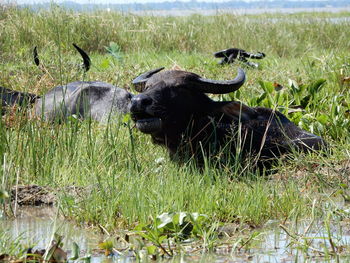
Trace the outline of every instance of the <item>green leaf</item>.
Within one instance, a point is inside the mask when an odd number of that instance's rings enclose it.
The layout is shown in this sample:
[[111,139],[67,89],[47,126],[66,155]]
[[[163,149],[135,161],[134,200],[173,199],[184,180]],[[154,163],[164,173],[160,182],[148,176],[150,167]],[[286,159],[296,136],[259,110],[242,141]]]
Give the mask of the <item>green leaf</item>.
[[157,247],[153,245],[149,245],[151,246],[147,246],[146,248],[149,255],[155,255],[157,251]]
[[131,121],[131,117],[129,113],[127,115],[126,113],[123,117],[122,121],[123,123],[127,123],[127,122]]
[[120,47],[117,43],[114,42],[110,42],[110,45],[107,47],[105,47],[108,53],[109,53],[118,60],[121,61],[123,56],[123,53]]
[[326,79],[319,79],[308,86],[308,91],[313,95],[318,92],[326,81]]
[[135,225],[134,231],[143,231],[146,226],[147,225],[141,223],[139,224],[136,226]]
[[8,192],[4,190],[0,190],[0,199],[7,199],[9,196]]
[[316,118],[318,122],[319,121],[321,124],[326,125],[329,121],[329,117],[327,115],[323,114],[321,115],[320,115]]
[[160,244],[168,237],[165,235],[163,235],[159,237],[158,240],[159,244]]
[[101,69],[107,69],[110,65],[110,61],[106,58],[107,59],[103,59],[100,65]]
[[273,93],[274,89],[274,84],[271,82],[265,82],[261,80],[258,81],[258,82],[265,92],[269,93]]
[[71,256],[70,260],[75,260],[79,258],[79,255],[80,249],[77,243],[75,242],[73,242],[72,253],[72,258]]
[[339,186],[344,189],[347,189],[348,187],[348,185],[344,183],[340,183]]
[[195,213],[191,213],[191,220],[194,222],[200,222],[208,218],[208,216],[204,214],[200,214],[196,212]]
[[148,234],[145,232],[137,232],[138,235],[146,239],[147,240],[151,241],[152,243],[154,240],[153,236]]
[[113,242],[110,240],[108,240],[104,242],[98,244],[98,246],[100,249],[111,250],[113,247]]
[[256,100],[256,104],[259,105],[260,105],[263,100],[267,97],[267,92],[265,92]]

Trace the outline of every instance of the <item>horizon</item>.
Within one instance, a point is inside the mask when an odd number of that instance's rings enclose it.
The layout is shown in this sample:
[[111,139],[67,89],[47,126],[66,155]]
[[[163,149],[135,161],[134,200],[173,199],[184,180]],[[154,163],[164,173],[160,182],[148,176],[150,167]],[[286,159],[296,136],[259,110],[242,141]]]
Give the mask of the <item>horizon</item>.
[[[81,4],[127,4],[138,3],[143,4],[150,3],[173,2],[191,2],[194,0],[8,0],[9,3],[24,4],[32,4],[49,3],[51,2],[59,4],[65,2],[73,2]],[[222,3],[231,1],[244,2],[260,2],[265,1],[272,2],[272,0],[195,0],[193,1],[199,2],[218,3]],[[305,2],[320,1],[320,0],[292,0],[290,1]],[[333,1],[337,3],[337,0]],[[321,1],[325,1],[326,0],[322,0]],[[350,4],[350,0],[349,0],[349,4]]]

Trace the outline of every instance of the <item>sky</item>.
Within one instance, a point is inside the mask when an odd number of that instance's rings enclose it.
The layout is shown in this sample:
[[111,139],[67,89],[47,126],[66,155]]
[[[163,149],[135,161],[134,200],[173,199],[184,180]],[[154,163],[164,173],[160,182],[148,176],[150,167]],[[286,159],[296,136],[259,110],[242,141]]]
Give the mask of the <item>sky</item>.
[[[117,3],[115,4],[122,3],[136,3],[134,2],[141,3],[159,2],[170,1],[176,1],[174,0],[55,0],[52,2],[58,3],[66,1],[73,1],[79,3],[100,3],[104,4],[111,3]],[[28,4],[37,3],[50,2],[53,0],[0,0],[0,1],[11,2],[11,1],[15,2],[19,4]],[[221,2],[230,1],[228,0],[198,0],[196,1],[215,2]],[[244,0],[247,2],[256,1],[260,1],[258,0]],[[185,2],[191,0],[178,0]],[[296,1],[304,1],[302,0],[293,0]]]

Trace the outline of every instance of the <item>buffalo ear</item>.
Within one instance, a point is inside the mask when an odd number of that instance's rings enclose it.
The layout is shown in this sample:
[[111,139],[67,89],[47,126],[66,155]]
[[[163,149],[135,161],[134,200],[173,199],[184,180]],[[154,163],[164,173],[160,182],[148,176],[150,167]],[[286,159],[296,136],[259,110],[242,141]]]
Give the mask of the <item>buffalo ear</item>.
[[238,101],[232,101],[230,102],[226,102],[223,104],[225,105],[221,104],[218,110],[226,115],[227,115],[233,118],[234,120],[239,121],[248,121],[256,118],[257,116],[257,112],[252,108]]
[[164,67],[161,67],[156,69],[148,71],[140,75],[133,80],[132,83],[133,84],[136,91],[138,92],[142,92],[144,91],[146,86],[146,81],[147,83],[148,79],[152,77],[152,75],[153,75],[164,69]]

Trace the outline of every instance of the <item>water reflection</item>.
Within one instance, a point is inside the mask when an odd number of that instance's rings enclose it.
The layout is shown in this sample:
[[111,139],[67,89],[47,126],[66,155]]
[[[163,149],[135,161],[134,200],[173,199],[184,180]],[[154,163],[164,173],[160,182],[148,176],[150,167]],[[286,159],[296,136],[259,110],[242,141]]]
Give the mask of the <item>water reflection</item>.
[[19,210],[16,218],[9,220],[1,220],[0,225],[3,229],[7,229],[13,237],[17,237],[21,235],[26,244],[35,244],[35,248],[44,248],[49,244],[54,233],[56,232],[64,237],[63,242],[64,244],[63,249],[71,249],[74,241],[76,242],[82,250],[86,251],[95,248],[102,237],[92,232],[93,231],[84,230],[72,224],[57,217],[57,209],[50,207],[26,207]]
[[[182,255],[169,259],[164,259],[160,262],[172,263],[179,262],[183,263],[200,262],[224,263],[229,262],[301,262],[336,262],[337,259],[324,256],[331,250],[330,237],[339,248],[350,250],[350,227],[341,221],[332,223],[329,227],[329,232],[323,222],[319,222],[301,221],[297,223],[286,225],[287,232],[280,227],[279,222],[271,221],[266,224],[261,230],[257,230],[258,233],[247,246],[238,245],[237,238],[229,238],[223,242],[226,244],[216,249],[216,253],[204,253],[196,252],[189,255]],[[132,263],[137,261],[131,252],[125,257],[118,256],[106,257],[104,255],[93,253],[93,250],[97,248],[98,244],[103,241],[103,237],[89,230],[83,229],[61,219],[57,218],[57,210],[50,207],[29,207],[21,210],[18,217],[12,220],[0,220],[0,227],[7,229],[15,237],[22,235],[25,244],[31,243],[35,243],[37,248],[45,248],[50,241],[53,234],[56,231],[64,237],[64,244],[63,248],[69,252],[72,247],[72,243],[76,242],[82,251],[81,256],[92,253],[91,262],[96,263]],[[346,258],[346,254],[341,259],[342,262],[350,262],[350,257]],[[145,259],[143,262],[148,262],[147,258],[142,252],[139,256]]]

